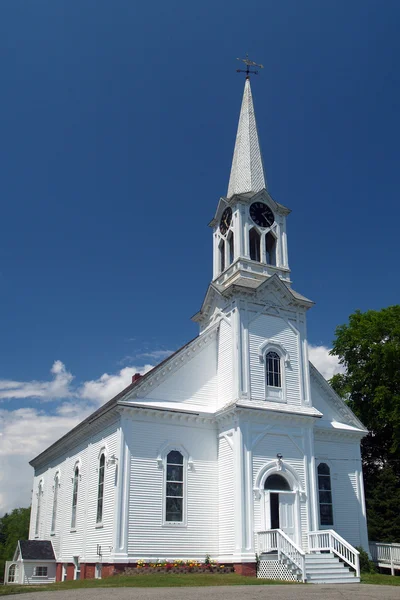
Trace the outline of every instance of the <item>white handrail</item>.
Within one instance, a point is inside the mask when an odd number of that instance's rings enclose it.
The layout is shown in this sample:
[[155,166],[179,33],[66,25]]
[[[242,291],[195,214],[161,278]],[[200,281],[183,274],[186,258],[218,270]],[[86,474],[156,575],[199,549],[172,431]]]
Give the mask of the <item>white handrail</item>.
[[308,542],[309,552],[331,551],[353,568],[356,572],[356,576],[359,578],[360,574],[359,553],[356,549],[333,530],[324,530],[320,531],[309,532],[308,537]]
[[400,544],[394,544],[375,542],[370,542],[369,547],[371,555],[373,561],[381,565],[386,565],[391,568],[392,575],[396,574],[395,573],[395,569],[400,570]]
[[263,531],[257,532],[257,549],[259,554],[266,552],[277,551],[279,560],[283,556],[290,562],[295,569],[301,572],[302,581],[305,582],[306,577],[305,566],[305,554],[303,550],[297,546],[289,536],[279,529]]

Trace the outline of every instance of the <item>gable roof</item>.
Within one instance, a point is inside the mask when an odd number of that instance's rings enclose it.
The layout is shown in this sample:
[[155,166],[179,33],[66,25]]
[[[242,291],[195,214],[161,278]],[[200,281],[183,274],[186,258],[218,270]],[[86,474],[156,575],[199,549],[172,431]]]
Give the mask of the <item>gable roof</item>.
[[342,418],[346,422],[356,428],[367,433],[368,431],[362,423],[356,416],[350,408],[345,402],[333,389],[323,376],[310,361],[309,363],[310,369],[310,377],[313,378],[322,390],[328,397],[328,401]]
[[53,547],[51,541],[43,540],[18,540],[22,560],[29,560],[54,561],[56,560]]
[[186,349],[197,340],[199,336],[197,336],[191,340],[180,348],[174,353],[165,359],[144,375],[130,384],[115,396],[99,408],[92,413],[85,419],[57,440],[29,462],[32,467],[38,466],[47,453],[57,450],[57,447],[61,447],[68,438],[72,438],[77,434],[90,426],[93,422],[107,413],[112,411],[119,404],[117,403],[136,388],[139,388],[149,380],[161,370],[180,353]]

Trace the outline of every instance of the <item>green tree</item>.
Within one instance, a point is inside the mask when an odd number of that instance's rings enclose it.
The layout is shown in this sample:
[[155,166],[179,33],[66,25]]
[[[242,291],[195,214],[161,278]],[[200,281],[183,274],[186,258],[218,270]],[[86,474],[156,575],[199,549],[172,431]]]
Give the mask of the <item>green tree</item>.
[[3,579],[5,562],[12,559],[18,540],[28,539],[31,508],[16,508],[10,514],[6,513],[0,520],[0,579]]
[[331,354],[338,356],[340,363],[346,367],[346,373],[334,376],[330,382],[335,391],[344,398],[369,431],[368,435],[362,440],[362,454],[370,538],[379,541],[400,541],[400,425],[400,305],[395,305],[378,311],[356,312],[350,315],[348,324],[337,327],[336,336]]

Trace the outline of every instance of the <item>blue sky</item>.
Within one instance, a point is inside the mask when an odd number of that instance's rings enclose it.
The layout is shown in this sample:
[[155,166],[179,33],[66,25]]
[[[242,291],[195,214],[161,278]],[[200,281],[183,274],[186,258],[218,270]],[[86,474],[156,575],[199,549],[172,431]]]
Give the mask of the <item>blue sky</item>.
[[[398,274],[398,196],[400,72],[399,2],[294,0],[238,2],[135,2],[131,0],[29,1],[3,0],[0,7],[0,69],[2,80],[0,123],[0,170],[2,214],[0,224],[0,383],[4,441],[8,424],[52,415],[59,418],[70,410],[71,422],[59,422],[60,432],[90,409],[103,382],[101,398],[120,384],[122,370],[151,365],[196,335],[198,329],[189,319],[198,309],[211,277],[211,232],[207,226],[220,196],[226,193],[244,81],[236,72],[238,56],[248,55],[266,68],[251,82],[269,190],[275,199],[293,210],[288,220],[289,259],[294,288],[317,302],[309,314],[309,341],[316,346],[330,347],[335,329],[356,309],[378,309],[398,302],[400,289]],[[10,437],[8,449],[12,453],[18,438]],[[70,395],[71,385],[74,390],[68,405],[59,403]],[[10,399],[7,389],[21,390]]]

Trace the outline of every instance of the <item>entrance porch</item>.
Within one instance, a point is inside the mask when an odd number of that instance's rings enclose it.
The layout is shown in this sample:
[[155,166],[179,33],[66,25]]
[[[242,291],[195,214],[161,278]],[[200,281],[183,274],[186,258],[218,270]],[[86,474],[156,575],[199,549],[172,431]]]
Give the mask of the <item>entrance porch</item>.
[[333,530],[328,530],[309,532],[307,537],[308,541],[307,553],[299,546],[281,529],[272,529],[256,533],[256,546],[259,559],[257,571],[257,576],[265,578],[294,580],[311,583],[360,583],[359,552]]

